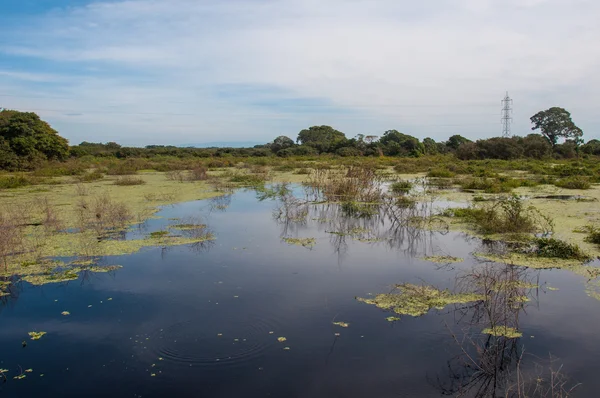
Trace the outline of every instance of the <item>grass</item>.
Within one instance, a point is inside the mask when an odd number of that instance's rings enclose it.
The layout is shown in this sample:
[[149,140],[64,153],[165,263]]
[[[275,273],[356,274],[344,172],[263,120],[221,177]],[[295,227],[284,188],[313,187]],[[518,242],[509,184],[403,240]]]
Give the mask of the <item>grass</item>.
[[288,238],[283,238],[283,241],[291,245],[295,245],[300,246],[311,248],[316,244],[316,239],[314,238],[292,238],[286,237]]
[[593,227],[589,228],[589,233],[585,240],[590,243],[597,244],[595,245],[600,245],[600,229],[599,229]]

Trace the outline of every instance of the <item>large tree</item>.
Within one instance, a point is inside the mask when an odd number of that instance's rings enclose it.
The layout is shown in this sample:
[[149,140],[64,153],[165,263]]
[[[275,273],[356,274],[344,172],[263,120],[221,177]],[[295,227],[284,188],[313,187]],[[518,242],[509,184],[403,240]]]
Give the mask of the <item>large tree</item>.
[[68,141],[62,137],[59,136],[57,131],[51,128],[49,124],[39,118],[37,114],[29,112],[21,112],[7,109],[0,111],[0,133],[2,152],[11,152],[18,160],[18,168],[25,167],[39,160],[63,160],[68,156],[69,152]]
[[391,156],[421,156],[424,152],[424,147],[418,138],[405,134],[401,133],[396,130],[389,130],[384,133],[379,142],[383,145],[385,154]]
[[584,132],[572,121],[570,113],[565,109],[558,107],[553,107],[543,111],[541,111],[530,118],[531,122],[533,125],[532,130],[540,129],[542,134],[554,148],[557,144],[559,139],[564,138],[567,140],[572,140],[576,143],[580,143]]
[[295,145],[294,141],[290,138],[286,136],[279,136],[270,144],[270,148],[272,152],[276,153],[280,151],[281,150],[292,147]]
[[338,147],[342,147],[346,139],[345,134],[329,126],[322,125],[324,126],[313,126],[307,129],[302,130],[298,135],[297,140],[298,143],[312,147],[316,149],[320,152],[334,152]]

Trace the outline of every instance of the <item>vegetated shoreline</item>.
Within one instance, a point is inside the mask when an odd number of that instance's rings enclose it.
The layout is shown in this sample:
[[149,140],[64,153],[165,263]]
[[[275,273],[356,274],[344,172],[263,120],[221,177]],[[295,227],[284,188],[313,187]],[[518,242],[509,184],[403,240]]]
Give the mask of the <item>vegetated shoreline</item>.
[[[122,230],[126,227],[143,222],[153,216],[161,206],[196,200],[207,199],[226,194],[236,187],[260,187],[267,183],[285,182],[303,183],[320,173],[326,178],[347,178],[349,173],[366,173],[364,178],[376,178],[382,181],[399,181],[396,185],[402,188],[397,194],[401,198],[409,198],[414,183],[423,182],[426,188],[422,195],[411,200],[445,199],[466,205],[474,200],[494,200],[511,192],[530,198],[529,202],[543,212],[552,215],[556,221],[554,233],[556,237],[575,243],[594,256],[600,255],[598,245],[586,242],[586,234],[573,232],[598,223],[598,212],[589,211],[589,202],[572,200],[532,199],[538,196],[561,195],[565,194],[580,195],[594,201],[600,200],[600,187],[591,184],[586,190],[572,190],[549,185],[547,180],[528,171],[528,163],[492,162],[503,166],[494,171],[489,170],[489,162],[460,162],[454,166],[453,178],[431,177],[440,174],[440,167],[444,167],[450,172],[451,164],[431,166],[432,159],[391,159],[345,158],[343,162],[338,158],[314,159],[279,159],[272,165],[264,165],[256,159],[248,158],[232,167],[208,167],[199,162],[190,170],[175,170],[164,172],[152,170],[139,170],[127,160],[111,163],[116,175],[106,174],[108,169],[94,168],[74,176],[44,177],[36,181],[36,172],[13,174],[6,173],[4,178],[32,178],[30,182],[21,187],[0,190],[0,206],[4,209],[14,206],[23,209],[24,203],[38,208],[30,212],[35,225],[27,226],[28,236],[35,236],[30,231],[45,228],[45,233],[37,236],[38,241],[35,255],[40,259],[59,257],[97,257],[133,253],[146,246],[165,246],[195,243],[214,237],[207,234],[190,238],[170,235],[151,236],[143,240],[119,241],[105,239],[89,248],[90,244],[97,236],[92,233],[72,232],[79,227],[82,203],[100,199],[114,203],[126,203],[130,214],[124,225],[106,227]],[[487,193],[483,190],[460,188],[466,184],[472,184],[473,179],[484,182],[483,186],[500,187],[501,193]],[[449,220],[449,228],[480,236],[467,224],[458,220]],[[21,257],[21,263],[27,262],[29,270],[18,269],[27,273],[53,270],[52,264],[45,264],[40,271],[31,266],[36,263],[35,259]],[[49,217],[60,221],[60,227],[49,233],[48,228]],[[2,274],[7,276],[17,273],[5,266]],[[77,247],[75,236],[82,238],[82,248]],[[559,165],[560,167],[578,171],[573,165]],[[531,186],[522,186],[520,181],[531,181]],[[58,232],[71,229],[71,233]],[[409,167],[412,173],[404,172]],[[424,168],[430,171],[417,172]],[[506,187],[499,184],[511,183]]]

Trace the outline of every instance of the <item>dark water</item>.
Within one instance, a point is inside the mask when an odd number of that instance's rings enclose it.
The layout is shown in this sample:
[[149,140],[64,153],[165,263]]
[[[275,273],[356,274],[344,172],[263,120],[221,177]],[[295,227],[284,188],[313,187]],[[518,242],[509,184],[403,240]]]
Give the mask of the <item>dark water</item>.
[[[163,228],[171,217],[203,216],[217,237],[213,244],[163,248],[148,248],[135,255],[104,258],[102,264],[121,264],[123,268],[110,273],[89,273],[72,282],[35,287],[22,282],[11,297],[4,297],[0,309],[0,368],[8,369],[7,381],[0,386],[1,397],[344,397],[434,397],[453,394],[475,376],[461,357],[466,350],[478,362],[477,351],[459,344],[474,315],[467,309],[450,306],[418,318],[404,317],[396,323],[384,319],[392,314],[354,299],[388,291],[396,283],[428,284],[454,290],[459,273],[481,265],[469,254],[481,249],[481,243],[457,233],[400,231],[390,235],[387,222],[358,220],[372,231],[379,231],[387,240],[368,243],[329,233],[335,225],[316,218],[328,214],[324,206],[311,208],[307,223],[279,223],[273,218],[274,200],[258,201],[254,192],[242,190],[216,208],[207,200],[166,207],[159,215],[164,218],[147,222],[145,231],[132,231],[131,236]],[[521,368],[527,377],[559,366],[571,385],[580,382],[573,395],[592,398],[600,388],[600,380],[595,376],[600,352],[597,336],[600,317],[600,302],[584,294],[585,278],[563,271],[525,271],[540,286],[552,286],[561,290],[533,289],[532,300],[519,311],[519,328],[524,336],[511,342],[516,348],[514,356],[498,365],[498,373],[514,368],[516,358],[522,357]],[[443,266],[418,259],[431,253],[465,257],[465,263]],[[473,381],[465,396],[495,396],[482,386],[491,383],[485,378]],[[282,236],[316,238],[316,245],[311,249],[282,242]],[[26,334],[34,329],[48,332],[42,339],[32,342]],[[12,379],[26,369],[33,369],[23,380]],[[333,320],[351,323],[347,329],[332,324]]]

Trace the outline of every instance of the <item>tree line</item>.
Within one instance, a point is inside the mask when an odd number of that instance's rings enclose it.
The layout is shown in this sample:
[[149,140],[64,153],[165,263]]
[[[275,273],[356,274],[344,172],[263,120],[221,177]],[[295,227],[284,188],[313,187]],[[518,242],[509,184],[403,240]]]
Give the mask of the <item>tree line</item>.
[[0,111],[0,169],[11,170],[24,170],[33,169],[45,161],[59,161],[87,156],[126,158],[164,156],[187,157],[241,157],[278,156],[282,157],[330,154],[341,156],[374,156],[417,157],[427,155],[452,154],[463,160],[483,159],[554,158],[574,158],[584,155],[600,155],[600,141],[595,139],[584,143],[582,130],[575,125],[569,112],[562,108],[554,107],[538,113],[531,117],[532,129],[540,131],[525,136],[497,137],[472,141],[458,134],[451,136],[445,141],[437,142],[431,138],[421,139],[395,130],[386,130],[381,136],[370,134],[360,134],[351,138],[330,126],[312,126],[299,132],[295,140],[287,136],[279,136],[269,143],[251,148],[185,148],[174,146],[152,145],[144,147],[124,147],[115,142],[101,143],[83,142],[73,147],[47,123],[34,113],[4,109]]

